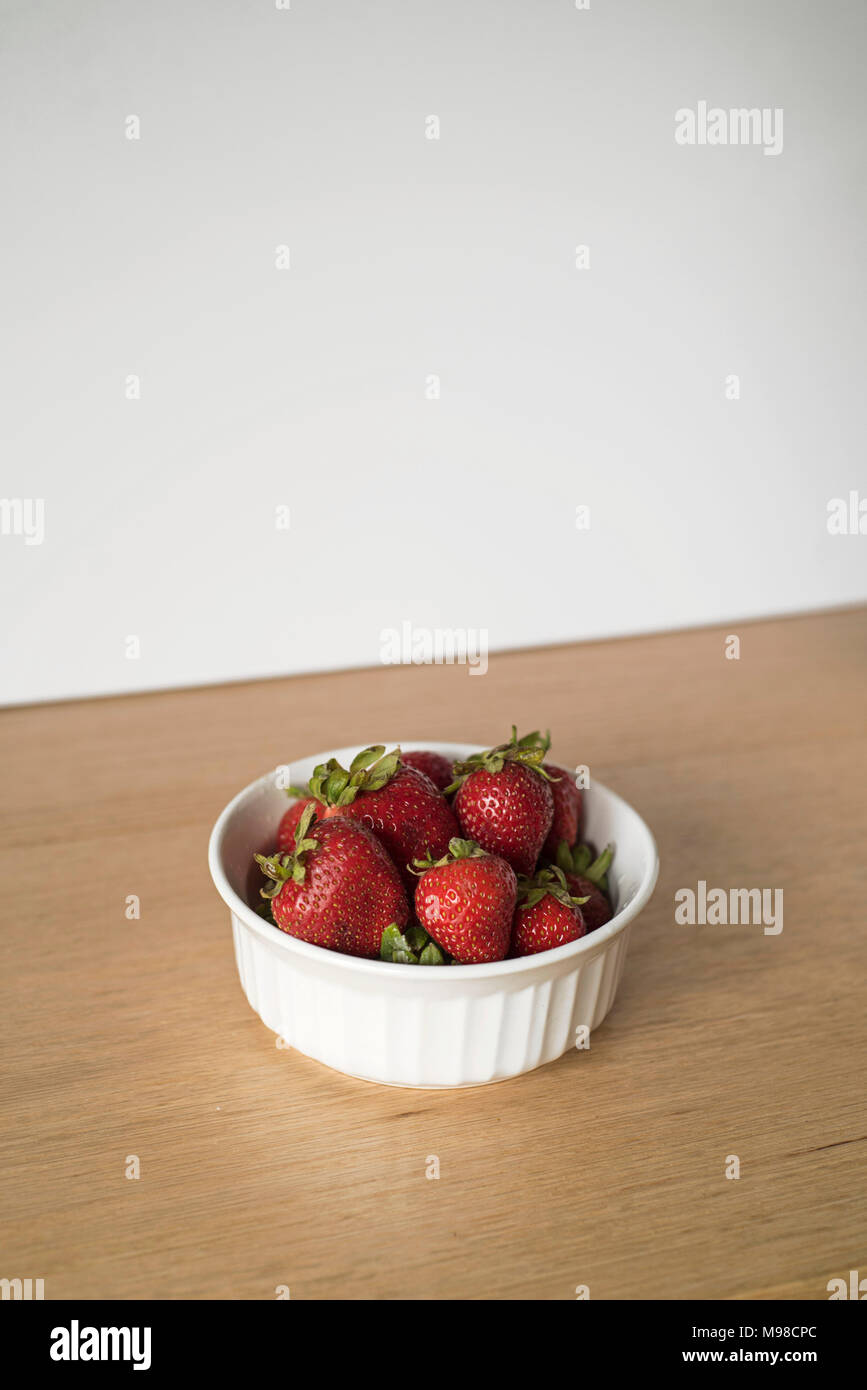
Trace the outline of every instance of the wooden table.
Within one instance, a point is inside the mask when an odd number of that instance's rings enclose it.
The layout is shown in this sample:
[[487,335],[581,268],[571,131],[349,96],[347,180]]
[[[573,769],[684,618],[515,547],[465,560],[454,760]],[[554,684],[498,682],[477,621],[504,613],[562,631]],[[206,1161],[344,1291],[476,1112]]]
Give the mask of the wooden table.
[[[3,1092],[0,1277],[45,1278],[45,1297],[274,1298],[280,1285],[300,1298],[572,1298],[583,1283],[593,1298],[827,1298],[827,1280],[866,1266],[864,1059],[867,610],[856,611],[492,657],[486,678],[456,667],[394,668],[12,710],[0,716],[5,786],[1,847],[5,926],[2,933]],[[658,891],[635,929],[619,998],[590,1048],[515,1081],[456,1093],[395,1090],[355,1081],[281,1049],[245,1002],[236,978],[228,916],[208,878],[205,843],[216,813],[237,789],[271,766],[333,745],[407,737],[497,742],[513,720],[524,730],[550,723],[560,761],[583,764],[635,804],[657,834],[662,864]],[[711,886],[783,888],[785,928],[675,926],[674,893],[701,880]],[[725,659],[725,636],[740,635],[740,660]],[[124,915],[129,894],[140,896],[140,921]],[[741,1178],[726,1179],[727,1156],[739,1156]],[[439,1157],[440,1179],[425,1178],[428,1156]],[[140,1178],[125,1177],[131,1155],[140,1160]]]

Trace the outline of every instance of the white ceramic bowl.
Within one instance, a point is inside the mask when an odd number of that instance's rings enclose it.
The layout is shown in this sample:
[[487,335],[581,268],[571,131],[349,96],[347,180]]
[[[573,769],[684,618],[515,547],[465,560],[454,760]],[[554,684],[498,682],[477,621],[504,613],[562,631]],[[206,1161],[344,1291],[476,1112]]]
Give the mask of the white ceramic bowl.
[[[595,781],[584,794],[585,818],[582,835],[600,848],[611,841],[617,847],[609,879],[616,914],[608,924],[576,942],[532,956],[480,965],[433,967],[394,964],[343,955],[292,938],[262,919],[247,904],[253,853],[273,849],[278,821],[289,803],[273,771],[247,787],[226,806],[214,826],[209,845],[209,867],[217,889],[230,909],[238,971],[247,1000],[266,1025],[289,1045],[335,1069],[363,1079],[393,1085],[430,1088],[472,1086],[511,1078],[555,1059],[574,1045],[579,1026],[598,1027],[612,1006],[624,964],[631,924],[651,896],[659,872],[655,839],[639,815],[617,795]],[[304,785],[316,765],[335,755],[345,767],[360,749],[356,745],[292,762],[292,782]],[[399,746],[406,750],[428,748],[457,760],[478,751],[477,746],[407,740]]]

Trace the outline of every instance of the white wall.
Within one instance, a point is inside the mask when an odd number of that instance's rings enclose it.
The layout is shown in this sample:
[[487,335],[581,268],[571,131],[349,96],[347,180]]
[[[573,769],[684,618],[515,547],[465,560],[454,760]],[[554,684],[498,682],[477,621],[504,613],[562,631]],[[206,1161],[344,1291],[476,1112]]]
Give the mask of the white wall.
[[[863,290],[865,5],[852,3],[596,0],[583,12],[568,0],[325,0],[152,2],[4,5],[3,26],[5,355],[1,497],[45,499],[44,543],[0,535],[4,699],[20,701],[377,663],[383,626],[486,627],[493,648],[603,636],[844,603],[866,597],[867,537],[828,535],[826,502],[857,488],[866,497]],[[757,147],[678,147],[673,113],[703,99],[723,107],[783,107],[784,151],[774,158]],[[291,505],[291,530],[275,529],[275,505]],[[575,530],[577,505],[590,505],[591,530]],[[125,399],[127,375],[141,376],[141,400]],[[590,269],[575,269],[576,244],[590,245]],[[425,399],[430,373],[441,375],[441,400]],[[290,245],[291,269],[275,268],[277,245]],[[729,373],[740,375],[741,399],[725,399]],[[440,117],[441,139],[425,139],[426,116]],[[126,636],[140,637],[141,659],[125,658]],[[141,139],[125,138],[127,116],[140,117]]]

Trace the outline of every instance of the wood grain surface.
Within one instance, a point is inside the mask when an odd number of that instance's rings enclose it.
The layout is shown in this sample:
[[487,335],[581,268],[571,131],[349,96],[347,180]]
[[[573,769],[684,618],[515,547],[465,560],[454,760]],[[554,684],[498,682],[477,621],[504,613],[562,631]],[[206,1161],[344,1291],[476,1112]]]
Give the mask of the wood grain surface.
[[[287,1285],[293,1298],[570,1299],[586,1284],[592,1298],[827,1298],[826,1281],[866,1267],[864,1060],[867,610],[496,656],[483,678],[458,667],[393,668],[11,710],[0,715],[5,790],[0,855],[3,887],[0,1277],[45,1278],[45,1297],[273,1299]],[[396,1090],[352,1080],[278,1047],[244,1000],[236,976],[228,915],[206,872],[206,839],[219,809],[241,786],[276,764],[343,744],[418,738],[496,743],[514,720],[523,730],[550,725],[559,762],[584,764],[638,807],[658,837],[662,869],[655,897],[634,928],[621,993],[590,1047],[513,1082],[452,1093]],[[711,886],[783,888],[785,928],[676,926],[673,894],[702,880]],[[740,660],[725,659],[727,632],[741,637]],[[141,920],[126,920],[128,894],[140,896]],[[739,1156],[740,1179],[725,1178],[727,1156]],[[424,1176],[430,1155],[439,1157],[440,1179]],[[130,1155],[140,1159],[139,1179],[124,1176]]]

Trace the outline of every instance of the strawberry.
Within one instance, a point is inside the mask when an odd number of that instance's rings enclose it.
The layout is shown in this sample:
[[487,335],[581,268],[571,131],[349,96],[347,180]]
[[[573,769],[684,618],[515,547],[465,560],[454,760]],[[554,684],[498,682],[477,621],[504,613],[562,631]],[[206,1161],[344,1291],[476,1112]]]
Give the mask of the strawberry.
[[570,848],[564,840],[557,848],[557,865],[563,871],[569,891],[587,900],[581,908],[588,934],[611,920],[613,912],[608,895],[608,881],[607,872],[613,857],[613,846],[609,845],[595,860],[590,846],[584,844]]
[[551,779],[551,789],[554,802],[554,815],[551,827],[542,850],[543,859],[554,861],[560,841],[565,840],[570,847],[576,842],[582,817],[583,803],[582,793],[575,784],[573,776],[563,768],[546,762],[542,766]]
[[319,813],[324,817],[339,815],[364,824],[377,836],[397,866],[411,894],[416,882],[409,867],[415,858],[429,853],[436,858],[445,854],[450,840],[459,834],[458,823],[445,797],[425,773],[414,767],[402,765],[400,749],[386,755],[382,745],[365,749],[355,757],[347,771],[334,758],[316,768],[310,780],[310,792],[325,806]]
[[279,824],[277,834],[277,845],[279,850],[283,852],[291,852],[295,844],[295,832],[298,824],[307,806],[312,805],[315,809],[321,805],[316,800],[298,788],[287,789],[288,794],[300,797],[284,813]]
[[402,928],[410,918],[407,899],[397,871],[377,838],[363,825],[342,815],[314,821],[314,807],[306,807],[296,828],[294,849],[287,853],[253,856],[270,882],[260,890],[261,896],[270,900],[274,923],[287,934],[323,948],[364,957],[378,957],[384,929],[391,924]]
[[475,841],[483,848],[506,859],[517,873],[527,875],[533,872],[553,821],[554,801],[548,774],[541,765],[550,742],[534,732],[518,741],[514,725],[510,742],[456,763],[454,769],[456,779],[448,790],[455,790],[454,807],[463,835]]
[[567,878],[562,869],[554,866],[541,870],[535,877],[519,879],[517,904],[512,930],[510,956],[523,956],[549,950],[583,937],[587,930],[582,913],[582,906],[588,899],[572,894],[567,884]]
[[404,765],[414,767],[426,774],[434,783],[440,791],[444,792],[453,780],[452,765],[451,761],[442,755],[432,751],[422,750],[416,750],[407,752],[401,752],[401,760]]
[[415,894],[415,907],[418,920],[433,939],[459,963],[472,964],[502,960],[508,951],[517,890],[516,876],[509,863],[501,857],[487,853],[473,842],[454,837],[446,854],[436,861],[430,856],[415,860],[420,875]]

